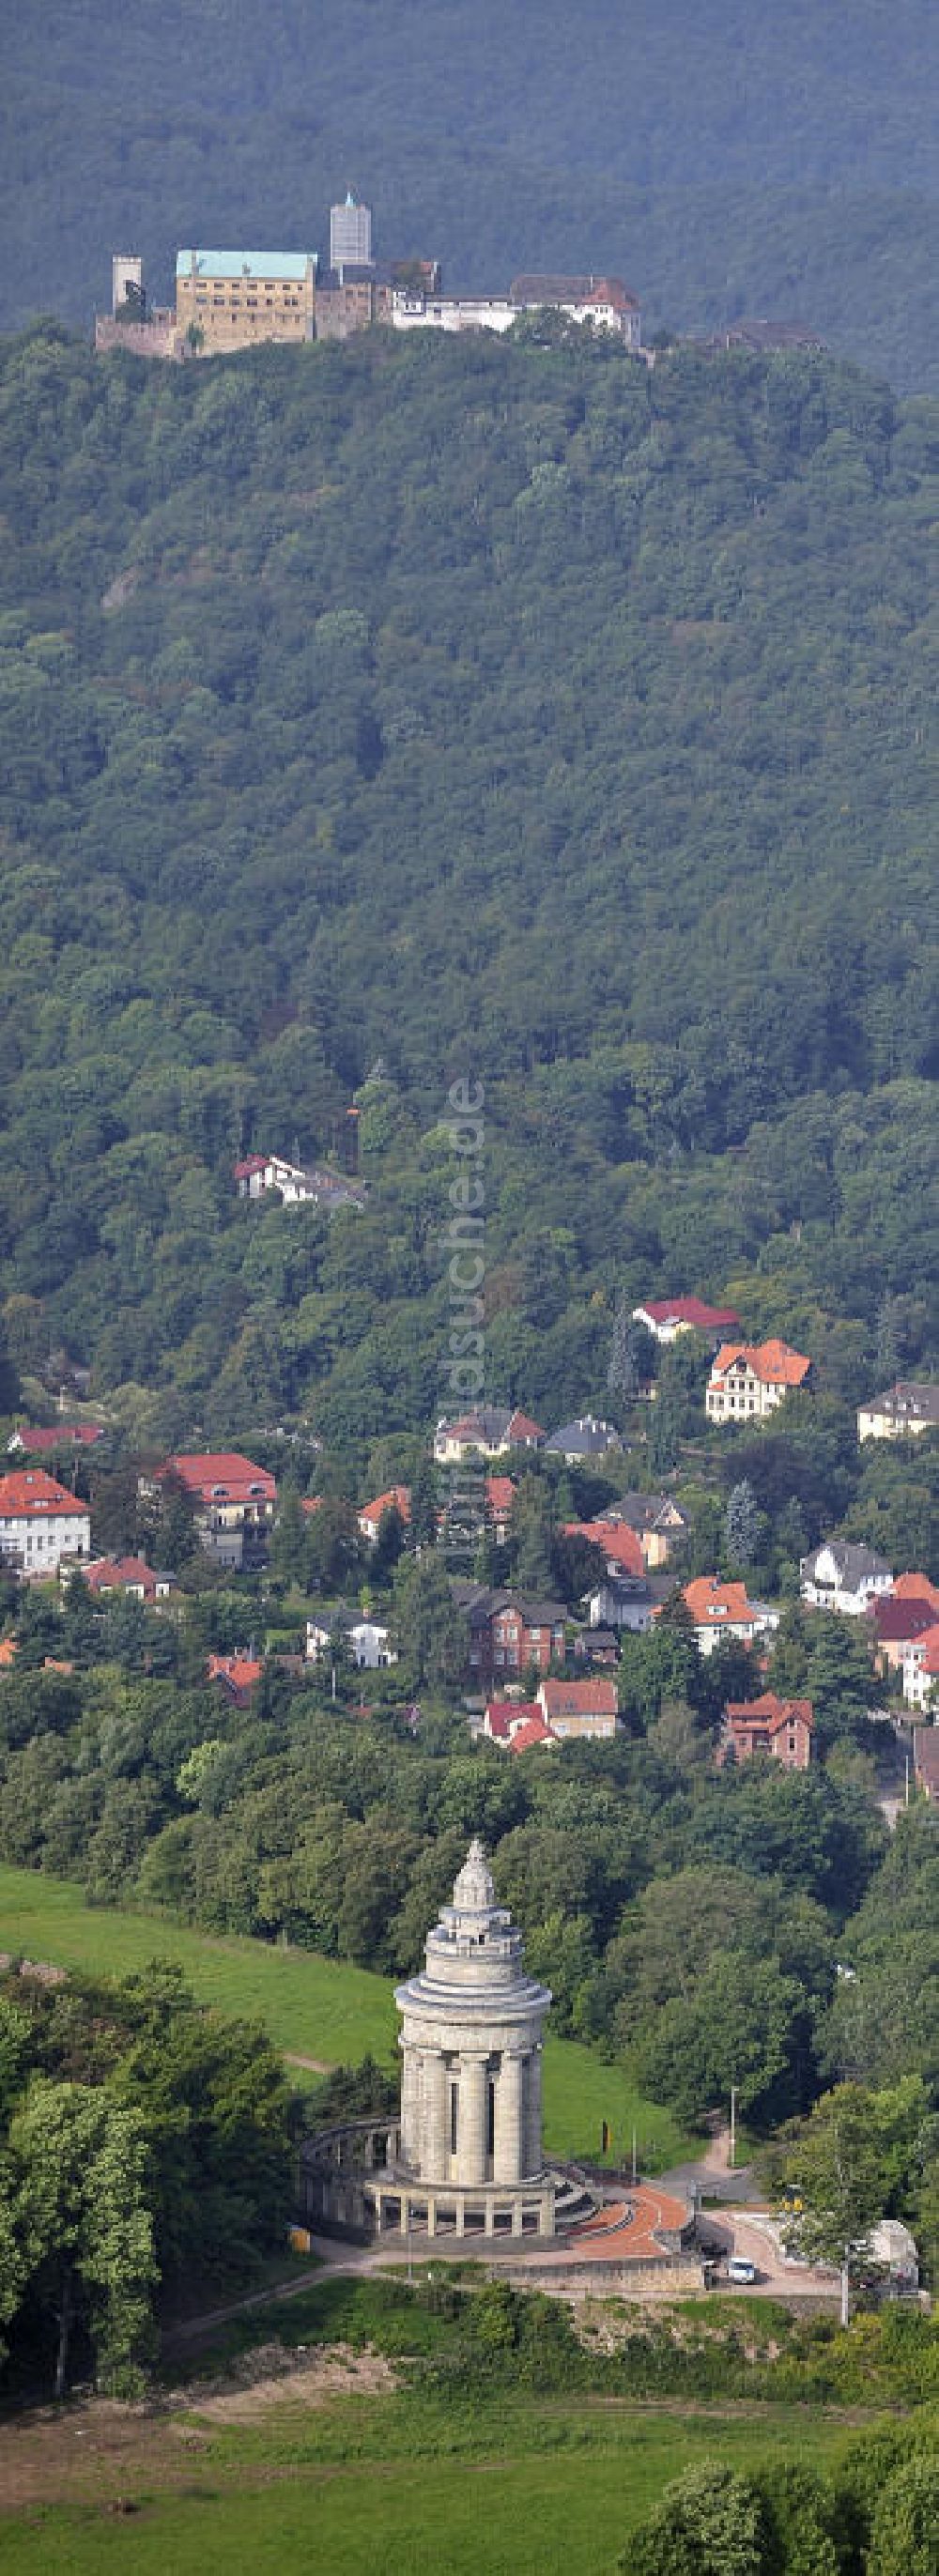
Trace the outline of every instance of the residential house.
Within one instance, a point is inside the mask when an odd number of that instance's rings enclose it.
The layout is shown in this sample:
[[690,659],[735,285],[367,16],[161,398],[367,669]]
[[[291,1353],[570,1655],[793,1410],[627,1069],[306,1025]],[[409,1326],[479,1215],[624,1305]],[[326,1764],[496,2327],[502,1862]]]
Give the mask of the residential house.
[[455,1579],[452,1585],[455,1604],[467,1620],[469,1631],[468,1669],[470,1678],[487,1688],[496,1679],[519,1677],[531,1666],[544,1675],[552,1663],[564,1658],[566,1613],[562,1604],[549,1600],[537,1600]]
[[284,1205],[312,1202],[331,1212],[337,1207],[351,1205],[361,1208],[367,1203],[365,1185],[344,1177],[324,1166],[300,1167],[275,1154],[253,1154],[236,1163],[233,1172],[238,1197],[256,1201],[275,1190]]
[[894,1579],[892,1598],[896,1601],[925,1600],[932,1605],[939,1619],[939,1586],[935,1585],[925,1576],[915,1571],[905,1571]]
[[716,1754],[718,1765],[722,1765],[731,1753],[737,1762],[762,1754],[791,1770],[803,1771],[809,1768],[814,1717],[812,1702],[807,1699],[783,1700],[770,1691],[750,1703],[728,1703],[725,1708],[721,1735]]
[[243,1653],[213,1654],[207,1658],[206,1673],[209,1682],[217,1684],[233,1706],[247,1709],[263,1674],[263,1662]]
[[812,1554],[800,1561],[801,1597],[807,1604],[852,1616],[864,1616],[876,1600],[885,1598],[892,1592],[893,1580],[891,1569],[886,1560],[866,1544],[833,1539],[821,1544]]
[[[647,1577],[608,1576],[584,1598],[591,1631],[621,1630],[643,1633],[652,1625],[657,1604]],[[591,1634],[590,1651],[594,1656],[597,1651],[597,1639]]]
[[439,1464],[458,1464],[477,1457],[494,1457],[504,1455],[515,1447],[533,1451],[541,1448],[545,1440],[544,1429],[518,1409],[482,1406],[474,1409],[452,1423],[445,1418],[438,1423],[435,1436],[434,1455]]
[[710,1655],[722,1636],[730,1636],[749,1646],[778,1627],[780,1614],[767,1605],[750,1602],[744,1582],[726,1582],[718,1575],[695,1578],[683,1588],[682,1596],[693,1621],[699,1651],[704,1656]]
[[919,1382],[898,1381],[882,1395],[872,1398],[857,1411],[858,1440],[914,1438],[939,1429],[939,1380]]
[[82,1422],[62,1422],[52,1426],[22,1425],[13,1432],[7,1444],[8,1454],[15,1455],[44,1456],[70,1448],[75,1449],[95,1445],[104,1435],[104,1425]]
[[904,1656],[914,1641],[939,1622],[939,1593],[931,1600],[928,1593],[936,1588],[927,1586],[923,1577],[924,1595],[893,1596],[872,1602],[871,1611],[875,1666],[881,1675],[894,1675],[902,1682]]
[[489,1698],[485,1706],[482,1731],[487,1740],[504,1750],[509,1749],[514,1734],[532,1719],[543,1720],[539,1702],[516,1698]]
[[396,1484],[365,1505],[358,1514],[358,1529],[369,1544],[375,1544],[378,1539],[383,1518],[390,1512],[396,1511],[405,1527],[409,1524],[411,1505],[410,1488],[404,1485]]
[[519,1756],[533,1749],[549,1749],[557,1746],[559,1739],[539,1711],[526,1719],[522,1726],[513,1732],[508,1749],[512,1755]]
[[[237,1570],[247,1570],[265,1563],[267,1539],[274,1519],[277,1493],[275,1477],[238,1452],[174,1454],[157,1472],[157,1483],[176,1480],[194,1503],[196,1526],[202,1545],[218,1564]],[[151,1490],[141,1479],[141,1490]]]
[[558,1739],[606,1739],[616,1734],[618,1721],[618,1696],[616,1680],[594,1677],[578,1680],[548,1678],[542,1682],[537,1696],[544,1720]]
[[555,309],[576,322],[613,332],[633,351],[641,349],[641,317],[637,299],[619,278],[609,275],[533,274],[518,275],[510,283],[509,299],[517,314]]
[[650,1573],[667,1564],[689,1525],[688,1516],[674,1498],[663,1493],[651,1494],[625,1493],[607,1508],[604,1519],[624,1522],[637,1536],[645,1566]]
[[904,1644],[901,1664],[903,1697],[909,1706],[922,1711],[935,1706],[939,1697],[939,1621]]
[[353,1621],[348,1628],[348,1641],[352,1660],[359,1669],[375,1670],[396,1665],[399,1656],[391,1642],[389,1629],[386,1624],[373,1619],[362,1618]]
[[91,1561],[81,1570],[90,1591],[96,1595],[122,1594],[148,1604],[168,1598],[174,1586],[174,1577],[169,1574],[157,1574],[139,1555],[120,1558],[104,1557]]
[[65,1558],[77,1561],[90,1559],[90,1508],[41,1468],[26,1468],[0,1476],[0,1565],[26,1578],[53,1575]]
[[761,1420],[777,1408],[793,1390],[808,1388],[811,1374],[811,1359],[773,1338],[759,1345],[723,1343],[714,1359],[706,1392],[706,1414],[713,1423]]
[[583,1460],[603,1456],[622,1449],[622,1441],[615,1426],[589,1415],[563,1425],[545,1440],[545,1454],[563,1457],[568,1464],[575,1464]]
[[569,1537],[581,1537],[602,1552],[607,1574],[611,1576],[627,1576],[642,1580],[645,1572],[642,1550],[637,1536],[627,1523],[612,1515],[605,1514],[588,1521],[577,1521],[563,1524],[562,1535]]
[[503,1475],[490,1475],[485,1478],[484,1489],[486,1518],[497,1546],[503,1546],[508,1538],[512,1509],[517,1489],[513,1478]]
[[663,1345],[671,1344],[681,1332],[694,1330],[711,1338],[715,1346],[724,1338],[740,1330],[740,1319],[735,1310],[710,1306],[695,1295],[648,1301],[632,1309],[633,1320],[638,1321]]

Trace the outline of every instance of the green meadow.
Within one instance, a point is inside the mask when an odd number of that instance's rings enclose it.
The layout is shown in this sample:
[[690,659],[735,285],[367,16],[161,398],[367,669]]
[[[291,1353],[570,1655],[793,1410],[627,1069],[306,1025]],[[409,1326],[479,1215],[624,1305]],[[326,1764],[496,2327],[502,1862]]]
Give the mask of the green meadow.
[[[614,2567],[631,2531],[673,2475],[711,2460],[739,2467],[763,2458],[811,2458],[821,2469],[834,2463],[850,2436],[818,2415],[761,2406],[739,2413],[654,2409],[619,2400],[614,2406],[574,2398],[517,2402],[474,2417],[471,2439],[460,2410],[417,2412],[395,2397],[310,2413],[286,2406],[264,2431],[233,2430],[188,2453],[185,2493],[141,2491],[129,2516],[110,2505],[44,2509],[0,2525],[0,2561],[24,2576],[101,2576],[133,2566],[136,2576],[214,2576],[249,2567],[281,2576],[312,2568],[346,2576],[476,2576],[481,2560],[490,2576],[593,2576]],[[336,2459],[331,2434],[341,2437],[347,2456]],[[196,2437],[198,2397],[188,2423]]]
[[[143,1969],[156,1955],[178,1963],[197,1998],[227,2013],[257,2019],[286,2056],[330,2063],[359,2061],[367,2052],[388,2065],[394,2064],[397,2024],[391,1982],[348,1964],[325,1959],[314,1952],[269,1945],[238,1936],[214,1937],[178,1924],[165,1916],[89,1908],[81,1886],[0,1864],[0,1951],[100,1976],[120,1977]],[[573,2042],[549,2039],[544,2054],[544,2138],[549,2153],[598,2159],[606,2120],[615,2159],[629,2157],[634,2127],[640,2160],[647,2169],[663,2169],[687,2153],[688,2141],[670,2114],[639,2095],[624,2064],[607,2065],[594,2051]]]

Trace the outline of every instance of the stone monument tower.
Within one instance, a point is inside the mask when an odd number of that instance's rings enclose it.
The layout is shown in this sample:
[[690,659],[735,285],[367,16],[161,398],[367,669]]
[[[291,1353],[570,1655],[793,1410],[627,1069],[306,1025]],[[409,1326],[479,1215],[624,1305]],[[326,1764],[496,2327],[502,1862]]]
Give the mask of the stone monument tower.
[[521,1934],[496,1902],[493,1882],[482,1846],[475,1840],[454,1885],[453,1898],[427,1939],[425,1968],[396,1991],[403,2065],[400,2148],[401,2164],[421,2185],[452,2194],[454,2187],[479,2197],[542,2178],[541,2119],[541,2030],[551,1994],[524,1974]]

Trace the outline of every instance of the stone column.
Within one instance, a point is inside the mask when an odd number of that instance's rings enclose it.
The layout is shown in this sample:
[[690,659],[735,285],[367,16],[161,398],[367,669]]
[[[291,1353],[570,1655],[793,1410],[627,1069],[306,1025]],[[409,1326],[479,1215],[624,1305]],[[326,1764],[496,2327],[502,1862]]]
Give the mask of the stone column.
[[400,2147],[402,2159],[407,2163],[418,2163],[420,2152],[420,2094],[418,2054],[412,2046],[406,2046],[402,2053],[401,2124]]
[[503,2051],[496,2087],[495,2104],[494,2178],[497,2183],[513,2183],[518,2181],[525,2169],[524,2156],[526,2142],[523,2132],[523,2064],[522,2057]]
[[529,2057],[527,2067],[527,2106],[524,2175],[536,2175],[542,2167],[542,2060],[540,2047],[535,2047]]
[[447,2178],[450,2170],[449,2147],[449,2069],[443,2055],[427,2054],[423,2061],[423,2113],[419,2170],[422,2179],[440,2182]]
[[488,2068],[486,2057],[469,2057],[464,2054],[461,2059],[459,2118],[455,2179],[461,2184],[477,2186],[486,2180],[488,2113]]

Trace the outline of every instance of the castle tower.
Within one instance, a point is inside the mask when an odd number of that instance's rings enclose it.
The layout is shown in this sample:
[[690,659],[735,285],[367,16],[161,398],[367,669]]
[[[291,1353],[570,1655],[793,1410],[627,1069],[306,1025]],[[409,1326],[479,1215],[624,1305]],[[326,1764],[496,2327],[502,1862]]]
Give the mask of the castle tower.
[[349,190],[344,203],[332,204],[330,211],[330,267],[342,276],[345,266],[368,268],[372,263],[371,210]]
[[525,2183],[541,2174],[541,2030],[552,1996],[524,1973],[522,1936],[496,1902],[493,1882],[482,1845],[474,1840],[453,1888],[453,1901],[427,1939],[425,1968],[395,1992],[402,2023],[401,2164],[423,2187],[470,2189]]

